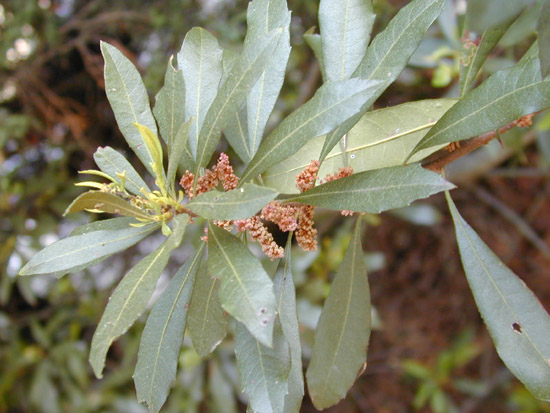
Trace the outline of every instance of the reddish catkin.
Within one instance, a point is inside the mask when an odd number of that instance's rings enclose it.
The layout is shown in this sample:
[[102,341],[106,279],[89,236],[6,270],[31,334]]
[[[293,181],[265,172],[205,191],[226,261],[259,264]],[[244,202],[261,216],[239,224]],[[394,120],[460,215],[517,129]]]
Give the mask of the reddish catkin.
[[263,208],[260,214],[260,217],[265,220],[275,223],[282,232],[296,231],[298,225],[297,218],[298,211],[296,207],[291,205],[283,205],[278,202],[274,201]]
[[[351,167],[347,166],[347,167],[340,168],[337,172],[331,175],[332,174],[327,174],[322,182],[323,183],[329,182],[343,178],[349,176],[353,174],[353,170]],[[354,214],[353,211],[347,210],[342,210],[340,215],[347,216],[351,216]]]
[[272,235],[261,221],[258,215],[245,220],[237,220],[233,222],[239,231],[247,230],[251,237],[253,239],[259,243],[264,253],[272,260],[276,258],[282,258],[284,255],[284,249],[276,244]]
[[296,186],[300,192],[303,192],[314,187],[315,181],[317,179],[317,175],[319,168],[319,160],[313,160],[305,169],[296,176],[295,180]]

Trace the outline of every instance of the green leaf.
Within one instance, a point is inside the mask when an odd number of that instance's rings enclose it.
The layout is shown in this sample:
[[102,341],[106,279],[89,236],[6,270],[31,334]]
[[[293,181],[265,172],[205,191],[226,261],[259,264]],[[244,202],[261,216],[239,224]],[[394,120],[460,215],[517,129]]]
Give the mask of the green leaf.
[[[243,51],[234,64],[231,71],[219,91],[207,113],[198,140],[197,147],[196,168],[207,166],[221,136],[222,131],[234,115],[267,66],[271,61],[272,54],[282,36],[282,29],[275,29],[268,35],[245,47]],[[198,169],[194,175],[198,176]]]
[[186,153],[187,146],[190,128],[192,120],[182,124],[175,136],[169,155],[167,174],[167,181],[170,189],[175,197],[175,189],[174,184],[176,177],[177,171],[182,159],[188,159],[189,161],[184,163],[191,167],[192,157]]
[[[345,141],[340,145],[335,146],[325,159],[319,171],[319,177],[324,177],[328,174],[335,174],[339,168],[346,166],[352,167],[355,173],[363,171],[399,165],[403,165],[408,155],[415,146],[444,113],[455,103],[456,99],[431,99],[420,101],[411,102],[366,113],[361,119],[347,134]],[[313,160],[319,158],[325,139],[325,135],[311,140],[298,151],[266,171],[262,176],[264,184],[283,193],[296,193],[295,177]],[[410,161],[417,162],[440,148],[435,147],[418,153]]]
[[248,124],[246,106],[233,114],[233,118],[226,126],[224,130],[224,134],[231,147],[232,147],[242,161],[246,164],[251,160],[252,154],[248,144]]
[[96,163],[101,170],[102,171],[113,178],[118,182],[122,183],[120,176],[125,175],[125,188],[130,192],[136,195],[142,196],[141,189],[143,188],[149,192],[151,191],[149,187],[124,156],[112,148],[107,146],[98,148],[93,156]]
[[251,179],[271,166],[293,154],[303,146],[311,139],[329,132],[347,119],[360,111],[362,106],[376,90],[378,83],[359,79],[352,79],[348,80],[326,83],[318,89],[314,96],[305,104],[282,121],[279,125],[260,146],[258,151],[242,175],[241,183]]
[[155,224],[138,228],[131,227],[123,230],[99,230],[65,238],[50,245],[36,254],[20,271],[19,275],[29,275],[44,274],[64,271],[66,273],[76,268],[83,269],[99,258],[107,257],[115,253],[126,249],[140,241],[159,227]]
[[285,337],[288,342],[290,351],[290,370],[288,376],[288,392],[284,399],[284,413],[299,413],[304,393],[304,381],[302,369],[302,355],[299,326],[297,315],[295,287],[291,270],[291,237],[289,237],[285,250],[285,261],[283,271],[278,272],[274,278],[274,286],[278,304],[278,311],[281,327]]
[[267,346],[272,346],[273,327],[276,311],[276,304],[272,281],[265,272],[261,264],[238,238],[230,234],[225,230],[209,223],[208,229],[209,257],[208,264],[210,273],[215,277],[219,277],[221,281],[219,296],[223,308],[236,319],[244,324],[253,336],[261,343]]
[[101,378],[108,350],[112,343],[129,329],[145,309],[160,276],[169,260],[171,251],[180,245],[189,217],[183,214],[176,216],[174,229],[172,233],[161,246],[144,258],[127,273],[115,289],[109,300],[102,317],[92,339],[89,360],[96,377]]
[[190,306],[188,313],[188,324],[189,334],[195,350],[202,358],[206,358],[221,342],[226,335],[228,318],[223,309],[220,303],[218,292],[220,285],[220,280],[211,276],[208,271],[207,262],[203,260],[197,275]]
[[323,79],[327,79],[326,71],[325,67],[323,54],[322,49],[322,40],[320,35],[315,33],[315,27],[312,27],[304,33],[303,37],[305,41],[312,50],[317,60],[320,67]]
[[271,54],[271,62],[264,70],[257,82],[250,91],[246,99],[248,134],[248,146],[251,153],[250,159],[256,152],[261,142],[266,124],[274,107],[284,80],[285,72],[291,49],[289,28],[290,20],[290,13],[288,9],[286,0],[255,0],[249,4],[247,16],[248,28],[245,40],[245,48],[250,47],[261,38],[265,38],[272,31],[278,28],[284,28],[281,37],[276,47]]
[[151,218],[147,213],[129,203],[129,202],[114,194],[100,191],[88,191],[78,196],[69,206],[65,211],[64,215],[89,209],[103,212],[116,214],[139,218],[147,220]]
[[259,186],[252,184],[246,184],[242,187],[226,192],[221,192],[217,190],[212,190],[199,195],[186,205],[188,209],[200,216],[207,219],[227,220],[244,219],[249,218],[254,215],[275,198],[279,194],[269,188]]
[[181,125],[185,122],[185,84],[182,70],[177,70],[173,65],[173,55],[168,64],[165,74],[164,81],[164,85],[155,97],[155,104],[153,109],[153,113],[158,123],[161,135],[169,150],[171,150]]
[[522,280],[517,277],[486,245],[460,215],[448,193],[446,195],[455,227],[457,240],[464,269],[478,308],[491,335],[500,358],[510,370],[527,388],[536,397],[543,400],[550,400],[550,340],[550,317],[544,308]]
[[534,57],[520,62],[512,67],[498,72],[491,76],[481,85],[467,94],[451,109],[447,112],[420,142],[412,153],[433,146],[458,141],[485,133],[499,128],[525,115],[550,107],[550,80],[541,81],[540,65],[538,59]]
[[500,40],[511,24],[511,21],[496,26],[483,32],[479,46],[472,42],[468,42],[464,43],[461,55],[460,78],[460,95],[462,96],[471,89],[475,80],[476,76],[489,55]]
[[147,169],[152,173],[151,163],[153,159],[139,132],[132,124],[138,123],[147,127],[157,135],[157,127],[150,107],[148,95],[139,73],[133,64],[114,46],[102,41],[101,49],[105,62],[105,69],[104,73],[106,94],[113,110],[119,128],[129,145]]
[[285,397],[288,391],[288,384],[287,380],[290,367],[290,356],[288,344],[282,332],[280,325],[276,323],[273,334],[273,344],[271,348],[264,345],[256,340],[242,323],[237,323],[235,335],[235,352],[240,378],[241,386],[249,401],[249,409],[254,412],[261,413],[270,413],[283,412]]
[[423,198],[442,191],[454,188],[454,185],[446,181],[438,174],[422,168],[418,163],[413,165],[386,168],[358,173],[347,177],[323,184],[305,192],[284,199],[289,202],[299,202],[320,207],[338,210],[350,210],[358,212],[377,213],[387,210],[406,206],[415,200]]
[[389,23],[385,30],[377,35],[372,42],[354,75],[363,79],[379,81],[377,89],[364,104],[360,111],[355,115],[341,124],[337,129],[327,136],[325,145],[321,153],[320,160],[324,159],[345,134],[349,131],[370,108],[375,101],[391,83],[395,81],[421,42],[425,33],[444,8],[445,0],[414,0],[399,10],[397,14]]
[[375,18],[372,8],[371,0],[343,0],[339,1],[321,0],[319,7],[319,19],[324,63],[328,81],[345,80],[350,78],[362,60],[366,52]]
[[361,243],[361,221],[357,220],[354,234],[343,260],[342,264],[333,282],[320,317],[315,334],[311,358],[306,374],[309,393],[315,407],[320,410],[335,404],[344,397],[358,376],[366,360],[371,324],[371,313],[370,292]]
[[208,388],[211,401],[209,412],[239,413],[236,399],[235,392],[229,380],[223,372],[219,362],[215,360],[211,360],[208,365]]
[[80,226],[74,229],[70,234],[70,237],[84,234],[90,232],[102,230],[121,230],[130,228],[132,223],[138,223],[138,221],[131,217],[119,217],[107,219],[99,220],[86,224]]
[[180,269],[173,278],[153,308],[147,320],[141,339],[136,367],[133,375],[139,402],[145,402],[151,412],[158,412],[166,400],[171,384],[175,380],[179,355],[185,329],[188,309],[195,281],[195,277],[203,255],[205,244],[201,243],[200,247],[197,251]]
[[222,73],[222,50],[219,46],[216,38],[207,31],[201,28],[193,28],[186,35],[180,51],[177,56],[178,69],[182,70],[186,88],[185,121],[193,120],[189,137],[189,144],[192,155],[196,160],[198,136],[207,113],[216,96]]
[[163,164],[163,153],[161,144],[157,134],[147,127],[138,123],[134,123],[134,125],[138,130],[142,136],[143,140],[149,151],[153,160],[151,167],[154,175],[156,184],[163,194],[166,195],[166,177]]
[[550,75],[550,0],[545,0],[541,9],[541,14],[538,20],[537,27],[538,35],[539,53],[541,68],[542,77],[545,78]]
[[467,25],[469,29],[479,33],[503,23],[507,22],[518,16],[526,6],[532,4],[535,0],[469,0],[467,4],[467,11],[466,13]]

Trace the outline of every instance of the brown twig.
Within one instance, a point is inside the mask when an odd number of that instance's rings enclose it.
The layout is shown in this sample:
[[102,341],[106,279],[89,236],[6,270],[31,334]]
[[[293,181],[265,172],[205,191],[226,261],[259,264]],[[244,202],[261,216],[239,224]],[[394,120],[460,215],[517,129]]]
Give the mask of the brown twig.
[[429,157],[426,162],[421,165],[426,169],[431,170],[435,172],[439,172],[446,166],[452,162],[462,157],[476,149],[488,143],[502,134],[517,126],[529,126],[531,118],[541,112],[537,112],[532,114],[526,115],[505,125],[497,130],[488,132],[460,143],[460,146],[456,147],[451,151],[445,150],[438,152],[433,157]]

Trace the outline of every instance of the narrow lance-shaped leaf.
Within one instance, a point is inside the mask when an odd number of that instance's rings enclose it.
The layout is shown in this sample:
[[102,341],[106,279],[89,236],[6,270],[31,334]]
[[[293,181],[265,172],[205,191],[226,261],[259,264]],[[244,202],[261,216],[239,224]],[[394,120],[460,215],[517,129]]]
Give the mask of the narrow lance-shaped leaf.
[[445,180],[438,174],[422,168],[418,163],[413,165],[386,168],[358,173],[347,177],[323,184],[298,195],[287,197],[284,201],[293,202],[299,202],[320,207],[338,210],[349,210],[358,212],[377,213],[387,210],[406,206],[415,200],[423,198],[442,191],[454,188],[454,185]]
[[538,59],[534,57],[520,62],[513,67],[499,71],[490,77],[481,85],[464,96],[453,108],[449,110],[419,143],[412,153],[428,147],[461,140],[482,134],[499,128],[525,115],[550,107],[550,80],[541,81],[540,65]]
[[173,65],[173,55],[169,60],[164,79],[164,85],[155,97],[155,104],[153,109],[153,113],[158,123],[161,136],[170,151],[181,126],[185,121],[185,84],[182,70],[177,70]]
[[[420,101],[412,102],[368,112],[359,121],[347,134],[341,145],[335,146],[322,163],[318,176],[323,178],[328,174],[335,174],[341,167],[350,166],[355,173],[392,166],[403,165],[411,151],[422,138],[445,112],[456,103],[456,99],[431,99]],[[325,139],[325,135],[311,140],[298,151],[286,159],[267,170],[262,176],[265,185],[275,189],[282,193],[298,193],[295,182],[295,178],[311,161],[319,158]],[[419,161],[441,147],[434,147],[416,154],[410,162]]]
[[285,396],[288,391],[288,377],[290,366],[290,356],[288,343],[284,336],[279,323],[277,322],[274,329],[273,344],[271,348],[260,343],[254,338],[243,324],[238,323],[235,334],[235,352],[242,388],[249,400],[249,410],[258,413],[275,413],[284,411]]
[[238,413],[237,401],[234,389],[229,380],[223,372],[219,361],[213,359],[208,362],[208,388],[211,399],[211,405],[209,404],[211,411],[229,413]]
[[69,206],[64,213],[64,215],[84,210],[94,210],[102,212],[111,213],[133,217],[144,219],[150,219],[150,216],[142,210],[136,207],[124,199],[114,194],[100,191],[88,191],[78,196]]
[[541,68],[542,77],[545,78],[550,75],[550,0],[545,0],[541,9],[541,14],[538,21],[537,26],[538,35],[539,53]]
[[276,305],[272,282],[260,263],[240,240],[223,229],[209,223],[208,229],[209,257],[208,264],[210,273],[215,277],[219,277],[221,281],[219,296],[223,308],[236,319],[244,324],[254,337],[261,343],[268,346],[272,345],[273,328],[276,311]]
[[460,95],[462,96],[471,89],[475,80],[476,76],[489,55],[499,41],[510,26],[511,21],[496,26],[483,32],[481,37],[481,41],[478,46],[473,42],[465,41],[461,55],[460,78]]
[[291,49],[289,28],[290,20],[290,12],[287,7],[287,0],[255,0],[249,4],[247,16],[248,27],[245,42],[245,48],[259,42],[260,38],[268,36],[271,31],[278,28],[283,28],[282,36],[272,54],[270,64],[266,67],[255,85],[250,91],[246,99],[248,134],[248,145],[252,156],[256,152],[261,142],[266,124],[274,107],[284,80],[285,72]]
[[107,257],[115,253],[126,249],[143,239],[158,227],[157,223],[143,227],[136,228],[132,227],[121,230],[99,230],[65,238],[50,245],[36,254],[20,271],[19,275],[32,275],[59,272],[67,273],[76,268],[80,270],[86,268],[86,264],[97,263],[99,258]]
[[363,59],[369,43],[372,28],[375,18],[372,8],[371,0],[343,0],[339,1],[321,0],[319,7],[319,19],[324,63],[328,81],[332,81],[349,79]]
[[185,329],[188,309],[195,281],[195,277],[203,255],[205,246],[204,242],[196,252],[175,275],[151,311],[142,334],[136,367],[133,375],[139,402],[145,402],[151,412],[158,412],[167,398],[171,384],[175,380],[179,355]]
[[550,317],[544,308],[522,280],[517,277],[487,246],[460,215],[448,193],[446,195],[455,227],[457,240],[464,269],[478,308],[495,344],[499,356],[510,370],[527,388],[536,397],[543,400],[550,400],[550,340]]
[[[282,35],[282,29],[276,29],[258,43],[254,43],[245,48],[233,66],[231,71],[209,109],[200,132],[197,148],[196,168],[207,166],[220,138],[222,130],[231,119],[234,113],[244,100],[260,76],[271,60],[272,54]],[[195,175],[198,176],[198,168]]]
[[353,76],[368,80],[376,80],[380,82],[377,89],[364,104],[360,111],[355,115],[341,124],[337,129],[327,136],[325,144],[321,153],[320,160],[324,159],[345,134],[354,126],[363,114],[369,110],[372,105],[388,86],[395,81],[421,42],[425,33],[441,12],[445,4],[445,0],[413,0],[407,6],[403,7],[389,23],[385,30],[377,35],[373,40],[359,66]]
[[174,196],[176,192],[174,185],[178,168],[181,164],[183,159],[185,159],[184,164],[188,165],[188,169],[191,165],[192,157],[186,153],[191,122],[191,121],[181,124],[180,128],[175,136],[169,155],[168,168],[166,173],[168,186]]
[[129,329],[145,309],[161,274],[169,260],[171,251],[179,246],[183,236],[185,228],[189,219],[188,215],[179,215],[174,219],[175,223],[173,232],[162,245],[144,258],[125,275],[112,294],[92,339],[89,360],[96,376],[101,379],[108,350],[112,343]]
[[187,322],[190,336],[195,350],[202,358],[206,358],[221,342],[226,335],[228,318],[223,309],[220,303],[218,293],[220,285],[220,280],[211,276],[208,271],[207,263],[204,259],[197,274],[190,305]]
[[358,219],[353,236],[340,268],[333,282],[320,317],[315,334],[311,358],[306,374],[309,393],[316,408],[320,410],[335,404],[344,397],[357,378],[366,361],[371,323],[371,314],[370,291],[361,243],[361,221]]
[[140,133],[146,146],[147,146],[153,160],[151,166],[157,187],[161,190],[162,194],[165,195],[167,190],[166,185],[166,177],[163,164],[163,150],[159,139],[155,132],[143,125],[137,123],[133,123]]
[[124,156],[112,148],[107,146],[98,148],[94,154],[94,160],[99,168],[105,173],[121,183],[122,183],[122,175],[124,178],[125,188],[130,192],[136,195],[142,195],[141,190],[143,188],[149,192],[151,191],[149,187]]
[[189,144],[192,155],[196,159],[198,136],[209,108],[216,96],[222,73],[222,51],[215,37],[202,28],[193,28],[186,35],[180,51],[177,56],[178,69],[182,70],[184,78],[186,91],[186,98],[185,109],[186,113],[185,122],[194,119],[191,127],[189,139]]
[[245,106],[232,115],[232,119],[229,121],[224,130],[224,135],[230,145],[242,161],[246,164],[252,159],[252,153],[248,144],[248,130],[247,111]]
[[188,209],[200,216],[207,219],[226,220],[244,219],[249,218],[255,214],[276,197],[278,193],[270,188],[262,187],[252,184],[246,184],[242,187],[231,191],[223,192],[212,190],[199,195],[186,205]]
[[321,73],[324,81],[327,79],[322,49],[322,43],[321,36],[315,33],[315,27],[312,27],[305,32],[303,36],[305,41],[312,50],[315,56],[320,67]]
[[290,354],[290,369],[288,377],[288,392],[285,399],[283,412],[288,413],[298,413],[301,405],[304,394],[304,381],[302,369],[302,353],[298,320],[297,315],[295,286],[291,270],[291,237],[289,237],[285,250],[285,261],[283,271],[279,271],[275,276],[274,281],[275,293],[277,297],[279,318],[282,330],[285,337],[289,344]]
[[99,220],[82,225],[74,229],[70,234],[71,238],[73,236],[85,234],[91,232],[102,230],[112,230],[110,231],[126,229],[131,228],[131,224],[135,224],[139,222],[135,219],[131,217],[118,217],[107,219]]
[[147,127],[157,135],[157,127],[150,107],[148,95],[140,75],[134,65],[115,47],[105,42],[101,42],[101,49],[105,62],[105,88],[107,96],[112,108],[119,128],[129,145],[147,169],[153,174],[154,172],[151,166],[153,159],[139,132],[132,124],[138,123]]
[[253,178],[271,166],[284,159],[298,150],[308,142],[308,140],[327,133],[334,129],[342,122],[359,112],[362,106],[376,90],[378,83],[359,79],[352,79],[348,80],[325,83],[309,101],[282,121],[279,125],[260,146],[256,154],[242,175],[241,183]]
[[478,33],[481,33],[486,30],[508,21],[519,15],[524,8],[530,4],[534,3],[534,0],[468,0],[467,7],[466,18],[470,29]]

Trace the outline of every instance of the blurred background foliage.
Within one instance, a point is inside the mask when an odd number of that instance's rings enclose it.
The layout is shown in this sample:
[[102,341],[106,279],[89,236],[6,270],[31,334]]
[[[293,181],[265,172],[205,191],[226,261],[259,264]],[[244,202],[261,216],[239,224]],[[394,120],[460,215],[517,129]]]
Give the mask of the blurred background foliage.
[[[227,48],[237,49],[244,36],[247,0],[118,0],[1,0],[0,5],[0,412],[146,412],[137,402],[131,378],[141,330],[140,323],[112,347],[104,380],[94,379],[87,361],[89,342],[113,284],[151,245],[141,245],[90,270],[57,280],[52,277],[17,278],[16,274],[35,251],[65,235],[89,218],[83,215],[62,219],[63,210],[80,191],[73,186],[80,170],[93,168],[92,154],[98,146],[110,145],[134,160],[117,128],[105,95],[99,41],[104,39],[120,48],[140,69],[152,97],[161,86],[168,57],[179,49],[186,32],[194,26],[206,27]],[[367,216],[366,258],[373,294],[375,326],[367,370],[335,412],[465,411],[549,412],[549,404],[536,401],[504,370],[478,317],[459,266],[448,220],[440,215],[440,198],[381,216]],[[504,151],[497,141],[456,163],[449,171],[452,180],[468,183],[470,189],[456,199],[469,208],[464,212],[482,220],[496,214],[493,225],[506,224],[488,238],[489,244],[520,274],[531,273],[528,282],[546,305],[550,304],[550,289],[542,275],[548,276],[550,228],[537,218],[550,212],[548,203],[550,159],[550,115],[541,115],[530,130],[515,130],[504,136]],[[449,1],[447,10],[442,14],[397,82],[377,101],[378,108],[415,100],[456,95],[461,46],[460,32],[462,0]],[[242,410],[230,341],[204,363],[193,350],[182,350],[177,381],[163,412],[234,412]],[[350,237],[349,222],[334,214],[319,212],[316,222],[322,235],[319,252],[311,253],[295,252],[293,262],[306,359],[311,348],[312,331]],[[310,98],[321,81],[319,66],[302,39],[303,32],[316,25],[318,0],[289,1],[292,12],[291,41],[293,46],[286,83],[272,119],[276,121]],[[505,35],[484,68],[484,76],[514,63],[534,40],[540,0],[525,11]],[[377,16],[374,32],[380,31],[407,0],[373,0]],[[514,185],[527,184],[528,191],[513,192]],[[176,260],[181,261],[192,251],[189,245]],[[489,234],[491,225],[481,225],[481,234]],[[303,411],[314,411],[307,399]],[[498,193],[502,203],[485,189]]]

